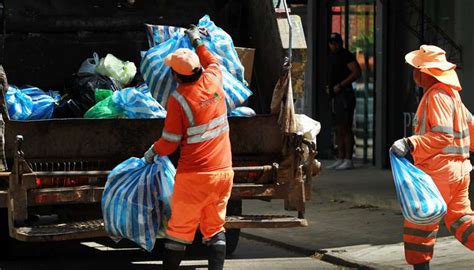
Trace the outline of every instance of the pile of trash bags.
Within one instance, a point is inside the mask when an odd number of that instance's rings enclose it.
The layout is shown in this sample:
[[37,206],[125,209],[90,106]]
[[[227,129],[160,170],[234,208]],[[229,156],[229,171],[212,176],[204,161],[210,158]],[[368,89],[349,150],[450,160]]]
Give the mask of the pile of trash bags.
[[[13,85],[8,88],[5,94],[5,101],[10,119],[15,120],[36,120],[56,118],[83,118],[87,112],[93,108],[101,99],[97,97],[98,90],[107,90],[111,97],[113,92],[118,92],[113,100],[115,105],[120,108],[120,112],[116,111],[107,115],[99,115],[103,118],[121,117],[126,118],[141,118],[146,117],[153,118],[164,118],[164,108],[155,101],[150,102],[151,97],[146,86],[142,86],[122,89],[131,84],[137,73],[136,64],[126,61],[122,61],[110,54],[100,60],[95,52],[92,58],[86,59],[79,68],[79,72],[74,74],[66,80],[62,91],[43,91],[37,87],[29,86],[18,87]],[[137,98],[130,98],[130,93],[138,93]],[[143,106],[148,107],[145,111]]]
[[146,85],[142,85],[136,88],[130,87],[114,92],[110,90],[98,89],[96,92],[96,104],[92,107],[84,114],[84,118],[132,118],[136,119],[145,118],[166,118],[166,111],[151,95]]
[[[176,90],[177,84],[172,75],[169,67],[165,65],[163,59],[178,48],[188,48],[194,50],[184,32],[184,28],[169,26],[146,25],[147,34],[150,46],[149,50],[142,53],[142,59],[139,73],[133,62],[123,61],[111,54],[101,58],[95,53],[81,64],[78,71],[65,81],[63,91],[51,91],[45,92],[37,87],[9,87],[5,97],[9,115],[11,120],[33,120],[57,118],[162,118],[166,117],[166,111],[163,106],[166,106],[169,95]],[[205,30],[206,34],[202,38],[206,46],[218,60],[222,68],[225,97],[229,116],[238,117],[250,117],[255,116],[255,112],[250,108],[243,106],[252,93],[244,78],[244,68],[238,57],[231,37],[223,30],[215,25],[206,14],[199,22],[197,26]]]

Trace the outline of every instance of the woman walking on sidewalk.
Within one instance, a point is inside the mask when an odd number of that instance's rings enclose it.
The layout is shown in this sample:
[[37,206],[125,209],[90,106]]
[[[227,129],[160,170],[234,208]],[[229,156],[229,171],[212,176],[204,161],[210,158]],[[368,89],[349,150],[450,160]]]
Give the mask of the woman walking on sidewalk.
[[[422,45],[419,50],[408,53],[405,57],[407,63],[414,67],[413,72],[413,78],[416,84],[424,89],[424,93],[417,110],[414,122],[414,136],[397,140],[390,150],[398,156],[405,156],[410,151],[413,157],[415,165],[426,173],[430,175],[443,197],[448,207],[447,213],[444,218],[446,226],[457,239],[469,249],[474,250],[474,213],[471,208],[468,192],[472,167],[469,158],[470,150],[474,151],[474,145],[470,136],[474,131],[474,123],[471,114],[462,103],[459,93],[461,87],[455,70],[456,66],[446,60],[445,51],[438,47],[429,45]],[[405,258],[408,263],[414,265],[414,269],[429,269],[429,263],[432,258],[439,224],[429,225],[419,225],[411,223],[405,220],[404,227]]]

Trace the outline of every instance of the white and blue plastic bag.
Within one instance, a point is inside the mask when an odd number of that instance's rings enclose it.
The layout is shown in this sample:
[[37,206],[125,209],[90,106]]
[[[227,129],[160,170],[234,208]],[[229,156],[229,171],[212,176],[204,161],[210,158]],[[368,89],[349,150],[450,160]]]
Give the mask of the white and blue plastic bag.
[[425,173],[412,164],[406,158],[398,157],[390,151],[390,158],[395,186],[397,195],[401,208],[403,216],[412,223],[420,225],[438,224],[447,212],[447,206],[437,187],[430,176]]
[[[204,44],[213,54],[217,59],[221,67],[223,75],[223,81],[227,107],[230,111],[243,104],[252,94],[244,79],[244,69],[235,50],[231,37],[220,28],[215,25],[206,14],[199,22],[197,26],[206,28],[208,35],[203,37]],[[177,82],[173,79],[170,68],[164,64],[164,60],[167,55],[180,48],[194,49],[183,31],[174,30],[171,36],[168,31],[161,31],[163,27],[156,26],[155,30],[152,34],[157,45],[148,50],[143,56],[140,69],[144,79],[149,87],[153,97],[159,101],[165,107],[169,96],[177,87]]]
[[166,226],[166,222],[169,218],[171,214],[171,209],[170,205],[176,171],[170,160],[166,157],[155,156],[153,164],[148,164],[141,158],[130,158],[119,165],[109,174],[102,198],[102,210],[105,228],[110,237],[118,242],[121,238],[126,238],[133,241],[147,251],[151,251],[158,236],[163,236]]
[[10,86],[5,95],[5,101],[10,119],[15,120],[31,120],[50,119],[53,114],[56,102],[60,101],[60,96],[58,92],[54,91],[50,91],[47,93],[36,87],[31,87],[19,88],[15,86]]
[[231,111],[230,112],[228,115],[230,117],[252,117],[256,116],[256,114],[254,110],[248,107],[242,106],[244,107],[238,107]]
[[136,88],[132,87],[123,89],[119,91],[114,92],[112,96],[112,101],[118,106],[123,109],[124,115],[128,118],[136,119],[139,118],[166,118],[166,112],[165,108],[160,105],[151,95],[146,84],[144,84]]

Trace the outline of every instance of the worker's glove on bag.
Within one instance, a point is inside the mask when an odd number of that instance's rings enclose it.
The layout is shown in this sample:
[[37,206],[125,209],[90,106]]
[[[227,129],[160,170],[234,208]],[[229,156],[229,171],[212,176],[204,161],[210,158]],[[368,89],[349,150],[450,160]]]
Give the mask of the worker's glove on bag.
[[410,150],[410,145],[409,147],[408,139],[404,138],[403,138],[394,142],[390,150],[392,152],[399,157],[403,157],[407,155]]
[[199,28],[195,25],[191,25],[189,29],[185,30],[186,35],[187,35],[190,40],[191,43],[195,48],[203,43],[200,36],[200,32]]
[[155,155],[158,155],[157,154],[154,149],[154,145],[152,144],[150,148],[144,153],[144,157],[145,161],[149,164],[153,163],[153,158],[154,160]]

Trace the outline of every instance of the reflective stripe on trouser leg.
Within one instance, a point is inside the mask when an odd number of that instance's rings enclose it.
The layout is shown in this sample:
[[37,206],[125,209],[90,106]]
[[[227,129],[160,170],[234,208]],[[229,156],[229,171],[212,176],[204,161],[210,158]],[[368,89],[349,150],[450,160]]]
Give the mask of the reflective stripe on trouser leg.
[[184,257],[185,253],[186,245],[183,244],[172,240],[167,240],[165,244],[165,248],[163,256],[163,270],[178,270],[181,262]]
[[467,246],[472,250],[474,250],[474,224],[471,224],[470,226],[466,228],[466,229],[463,233],[461,239],[462,244]]
[[428,262],[432,259],[434,247],[436,239],[436,235],[438,231],[439,225],[426,225],[424,226],[411,223],[405,220],[404,227],[404,233],[403,238],[404,242],[405,256],[407,262],[412,265],[417,264]]
[[445,217],[446,226],[455,237],[464,245],[474,251],[474,212],[472,211],[468,193],[470,181],[470,177],[468,173],[462,180],[450,183],[449,184],[449,188],[451,192],[451,199],[448,204],[448,210]]
[[452,223],[450,229],[451,233],[464,245],[472,250],[474,250],[474,216],[472,215],[463,215]]
[[186,249],[186,245],[183,243],[172,240],[167,240],[165,243],[165,248],[170,250],[179,251],[185,251]]

